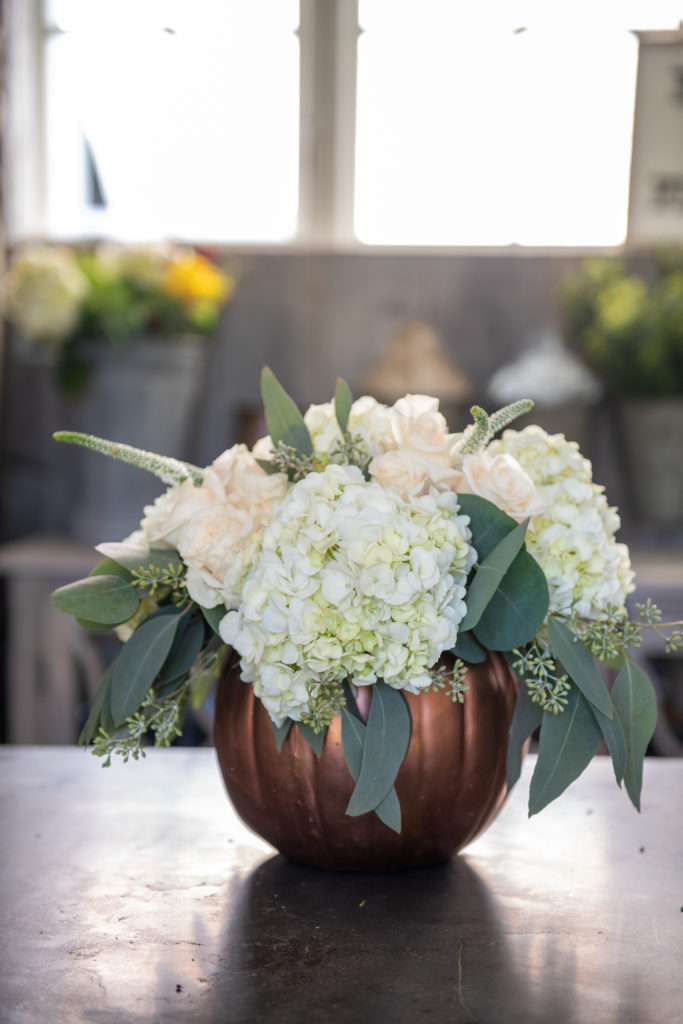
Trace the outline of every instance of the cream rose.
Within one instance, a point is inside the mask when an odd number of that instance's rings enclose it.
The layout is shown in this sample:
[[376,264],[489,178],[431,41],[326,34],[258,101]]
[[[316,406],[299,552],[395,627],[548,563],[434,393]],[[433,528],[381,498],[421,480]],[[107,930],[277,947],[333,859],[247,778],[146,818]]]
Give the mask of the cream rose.
[[158,547],[163,546],[176,547],[183,527],[194,515],[224,501],[224,489],[218,476],[210,470],[205,470],[203,484],[196,486],[189,477],[181,484],[168,488],[152,505],[144,507],[145,516],[140,524],[149,547]]
[[397,491],[403,496],[420,496],[428,492],[432,486],[440,490],[454,490],[459,478],[458,473],[451,467],[425,457],[414,451],[404,448],[398,448],[384,453],[371,460],[368,469],[370,476],[383,486],[390,487]]
[[395,403],[392,409],[391,422],[394,439],[399,446],[421,454],[433,461],[450,466],[452,462],[452,450],[457,436],[449,433],[445,417],[439,411],[438,399],[423,395],[413,395],[409,394]]
[[542,513],[548,504],[539,492],[530,476],[513,457],[507,454],[491,455],[484,450],[464,457],[462,468],[462,476],[457,489],[462,493],[471,493],[489,500],[517,521]]

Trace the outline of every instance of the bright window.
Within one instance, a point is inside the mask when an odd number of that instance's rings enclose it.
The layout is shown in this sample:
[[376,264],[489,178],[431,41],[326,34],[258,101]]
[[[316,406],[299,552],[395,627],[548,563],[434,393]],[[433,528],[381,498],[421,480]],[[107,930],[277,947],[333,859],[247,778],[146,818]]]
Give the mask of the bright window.
[[372,244],[455,245],[614,245],[625,241],[638,40],[630,29],[676,28],[683,13],[681,0],[576,0],[570,5],[539,0],[535,2],[431,0],[360,0],[356,155],[355,230],[361,241]]
[[296,234],[298,199],[299,100],[298,3],[294,0],[182,0],[159,2],[143,0],[53,0],[46,45],[47,205],[49,234],[108,233],[123,237],[177,236],[208,241],[284,241]]
[[683,18],[683,0],[445,0],[106,0],[8,0],[16,16],[45,5],[45,34],[42,46],[44,101],[33,119],[45,132],[25,133],[25,109],[16,114],[14,150],[20,155],[9,175],[20,225],[9,233],[69,238],[106,235],[126,239],[168,237],[219,243],[295,243],[424,246],[612,246],[625,241],[638,44],[635,30],[673,29]]

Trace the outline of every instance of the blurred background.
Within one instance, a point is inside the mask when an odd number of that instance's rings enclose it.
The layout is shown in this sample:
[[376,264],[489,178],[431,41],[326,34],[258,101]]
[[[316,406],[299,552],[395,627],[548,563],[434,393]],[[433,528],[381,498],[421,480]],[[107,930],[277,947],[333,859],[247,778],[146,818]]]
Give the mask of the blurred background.
[[[49,609],[49,591],[88,572],[97,560],[93,544],[126,536],[162,487],[139,471],[52,441],[55,429],[78,429],[205,464],[238,440],[251,443],[262,434],[258,375],[267,363],[301,406],[330,399],[336,376],[388,403],[408,391],[436,394],[453,430],[462,429],[475,402],[491,410],[521,396],[535,399],[534,421],[579,442],[620,516],[639,577],[639,598],[650,595],[671,619],[683,614],[683,0],[497,0],[174,0],[0,0],[1,149],[0,248],[3,320],[0,360],[0,741],[75,742],[111,645]],[[653,665],[662,711],[654,753],[683,752],[683,681],[680,659],[663,657]],[[209,725],[198,720],[193,740],[206,743]]]

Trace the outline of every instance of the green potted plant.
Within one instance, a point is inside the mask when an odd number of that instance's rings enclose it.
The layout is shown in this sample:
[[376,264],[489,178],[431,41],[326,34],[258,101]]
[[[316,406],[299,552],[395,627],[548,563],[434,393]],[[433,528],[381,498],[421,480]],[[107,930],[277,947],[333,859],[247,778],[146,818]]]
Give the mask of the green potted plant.
[[666,526],[679,526],[683,518],[683,472],[680,459],[680,439],[683,434],[683,251],[671,250],[658,252],[651,277],[630,271],[622,259],[596,258],[585,261],[580,272],[566,281],[560,294],[570,338],[602,379],[609,395],[615,400],[631,478],[631,490],[638,519]]
[[[172,244],[125,245],[105,241],[94,246],[26,245],[12,255],[4,283],[7,317],[14,328],[13,357],[23,373],[35,376],[52,395],[51,380],[56,382],[55,404],[61,408],[62,421],[76,429],[186,456],[201,389],[206,353],[205,337],[216,331],[221,313],[233,293],[235,281],[206,254],[188,246]],[[159,491],[152,479],[141,478],[142,495],[132,493],[122,467],[91,460],[80,471],[71,463],[78,499],[70,527],[78,539],[94,542],[106,531],[110,537],[120,536],[138,520],[139,502],[153,501]]]
[[7,316],[23,343],[51,354],[60,385],[66,394],[76,395],[83,392],[99,355],[109,352],[128,357],[142,341],[152,339],[170,344],[184,338],[210,334],[216,329],[220,313],[234,291],[234,280],[203,253],[191,247],[167,244],[126,245],[106,241],[94,246],[31,244],[19,247],[11,256],[4,283]]
[[[540,727],[539,753],[530,787],[529,813],[540,811],[579,776],[604,740],[611,754],[616,781],[639,807],[644,756],[657,718],[652,684],[629,652],[645,630],[655,630],[672,650],[683,643],[679,624],[663,624],[649,601],[630,620],[624,604],[634,585],[627,547],[615,540],[619,521],[575,443],[531,425],[520,431],[506,428],[532,404],[521,400],[491,416],[475,406],[473,424],[454,434],[430,396],[408,395],[388,407],[367,396],[354,401],[344,381],[337,382],[334,400],[301,413],[267,368],[261,384],[269,435],[254,446],[235,445],[204,469],[100,439],[66,432],[55,436],[155,472],[169,485],[125,542],[99,545],[102,560],[88,578],[55,591],[53,605],[94,629],[116,628],[125,644],[103,679],[81,739],[108,763],[113,753],[139,757],[150,730],[157,744],[167,744],[177,735],[187,702],[202,702],[217,678],[214,738],[228,793],[244,820],[290,858],[330,868],[386,870],[441,861],[471,841],[494,818],[519,773],[529,736]],[[619,670],[611,693],[596,666],[595,659]]]

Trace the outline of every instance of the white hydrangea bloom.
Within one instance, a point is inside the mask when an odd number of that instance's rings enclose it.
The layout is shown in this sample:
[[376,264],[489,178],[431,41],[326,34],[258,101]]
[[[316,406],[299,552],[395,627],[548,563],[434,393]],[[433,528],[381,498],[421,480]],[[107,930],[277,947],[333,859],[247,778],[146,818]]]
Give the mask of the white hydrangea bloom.
[[467,516],[460,516],[454,494],[437,492],[409,499],[364,477],[356,467],[329,465],[321,473],[312,473],[293,485],[266,527],[243,588],[239,610],[229,612],[220,623],[220,636],[240,653],[243,679],[252,684],[276,725],[289,717],[298,721],[308,705],[307,684],[351,680],[358,685],[372,684],[380,679],[397,688],[417,693],[431,683],[429,670],[443,652],[454,645],[464,612],[465,581],[477,555],[471,547]]
[[3,289],[7,302],[9,317],[26,338],[51,346],[57,347],[76,327],[90,286],[72,251],[65,247],[27,246],[15,256],[7,273]]
[[[393,445],[393,440],[390,409],[369,396],[364,396],[353,402],[349,416],[348,429],[352,435],[359,435],[367,448],[369,456],[373,456]],[[333,403],[330,402],[318,405],[311,405],[303,416],[311,436],[314,450],[319,455],[327,455],[342,439]]]
[[190,597],[206,608],[222,604],[232,608],[239,600],[243,581],[263,529],[287,489],[287,478],[282,474],[267,475],[244,445],[235,445],[216,459],[205,471],[202,484],[196,487],[190,479],[168,489],[151,506],[147,506],[140,527],[150,547],[171,547],[178,551],[188,568],[186,584]]
[[610,608],[623,607],[626,597],[634,588],[628,548],[614,539],[621,522],[615,510],[608,506],[603,488],[593,482],[591,463],[581,455],[577,444],[566,440],[562,434],[550,435],[538,426],[529,426],[521,431],[506,430],[500,440],[492,441],[487,450],[494,456],[503,453],[511,454],[529,475],[546,503],[546,511],[532,517],[527,536],[527,548],[540,564],[548,580],[550,595],[550,611],[567,617],[574,615],[589,619],[603,619]]

